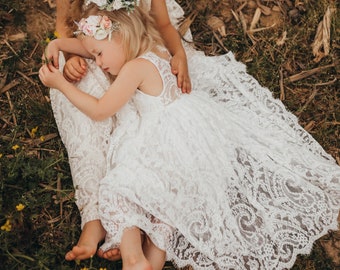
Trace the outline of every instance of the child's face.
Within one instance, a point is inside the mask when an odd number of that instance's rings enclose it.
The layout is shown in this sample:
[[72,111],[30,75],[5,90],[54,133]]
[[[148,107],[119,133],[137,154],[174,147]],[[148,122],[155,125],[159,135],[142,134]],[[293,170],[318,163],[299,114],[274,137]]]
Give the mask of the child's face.
[[91,37],[85,37],[82,42],[82,43],[86,50],[92,54],[95,58],[96,64],[100,67],[106,72],[108,72],[113,75],[117,75],[122,67],[126,62],[124,50],[122,44],[121,38],[117,35],[112,35],[111,41],[107,39],[103,40],[97,40]]

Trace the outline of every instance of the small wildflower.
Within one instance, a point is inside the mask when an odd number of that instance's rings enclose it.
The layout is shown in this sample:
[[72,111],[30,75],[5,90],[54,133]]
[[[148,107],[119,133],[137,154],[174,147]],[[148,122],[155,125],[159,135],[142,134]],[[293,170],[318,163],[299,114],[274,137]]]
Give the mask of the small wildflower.
[[16,144],[17,145],[12,146],[12,149],[15,150],[19,149],[20,147],[20,146]]
[[48,44],[51,40],[48,36],[45,40],[46,43]]
[[40,136],[40,140],[41,142],[45,141],[45,136],[41,135],[43,136]]
[[107,270],[107,268],[102,268],[102,267],[98,270]]
[[11,226],[10,221],[11,220],[7,219],[5,224],[2,226],[1,225],[1,230],[5,231],[10,232],[12,228],[12,224]]
[[22,211],[25,207],[25,205],[24,205],[20,203],[20,204],[17,205],[16,208],[17,211]]
[[31,133],[31,137],[34,138],[38,130],[38,126],[34,127],[36,128],[32,128]]
[[2,158],[3,154],[1,152],[0,154],[0,158]]
[[54,31],[54,37],[56,38],[60,38],[60,36],[58,32],[56,31]]

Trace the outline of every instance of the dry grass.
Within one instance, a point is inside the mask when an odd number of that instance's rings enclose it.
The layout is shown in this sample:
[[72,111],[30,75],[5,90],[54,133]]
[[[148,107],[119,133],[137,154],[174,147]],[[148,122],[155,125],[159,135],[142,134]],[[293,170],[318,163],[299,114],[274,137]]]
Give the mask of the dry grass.
[[[0,107],[0,178],[1,182],[0,211],[0,226],[4,225],[8,219],[11,226],[10,231],[0,230],[0,261],[4,269],[79,269],[85,267],[115,269],[120,269],[120,263],[114,264],[105,262],[96,258],[85,261],[78,265],[63,260],[64,252],[77,242],[79,231],[79,215],[72,198],[73,190],[66,152],[60,140],[50,107],[47,89],[38,81],[37,72],[40,66],[40,60],[45,44],[44,39],[53,32],[55,9],[52,1],[10,1],[0,0]],[[177,0],[186,11],[186,26],[190,25],[193,32],[195,46],[209,55],[223,54],[229,50],[233,51],[238,59],[247,65],[249,73],[270,89],[276,97],[281,98],[289,110],[298,116],[302,126],[306,128],[332,156],[340,162],[340,118],[339,67],[340,20],[336,11],[327,15],[327,7],[339,8],[339,3],[329,0],[302,0],[298,1],[282,0],[243,1],[219,0]],[[300,256],[293,269],[336,269],[339,265],[339,233],[333,233],[316,242],[315,247],[310,256]],[[27,207],[21,211],[17,211],[16,206],[21,203]],[[325,31],[318,30],[318,26],[321,21]],[[169,265],[167,269],[174,268]]]

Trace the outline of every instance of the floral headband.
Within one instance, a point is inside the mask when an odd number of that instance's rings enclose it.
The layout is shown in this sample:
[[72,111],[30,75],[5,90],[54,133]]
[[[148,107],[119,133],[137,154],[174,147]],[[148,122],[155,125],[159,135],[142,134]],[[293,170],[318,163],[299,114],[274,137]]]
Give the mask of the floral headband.
[[92,37],[96,39],[97,40],[102,40],[108,37],[110,41],[112,32],[115,31],[119,30],[119,23],[114,23],[106,16],[96,15],[92,15],[87,18],[83,18],[77,23],[76,23],[78,27],[78,31],[77,31],[73,33],[77,35],[79,34],[83,34],[86,36]]
[[132,1],[124,0],[86,0],[86,5],[88,5],[91,3],[95,3],[101,10],[105,9],[109,11],[118,10],[122,8],[125,8],[128,12],[132,12],[134,10],[135,6],[138,6],[139,4],[139,0],[130,0]]

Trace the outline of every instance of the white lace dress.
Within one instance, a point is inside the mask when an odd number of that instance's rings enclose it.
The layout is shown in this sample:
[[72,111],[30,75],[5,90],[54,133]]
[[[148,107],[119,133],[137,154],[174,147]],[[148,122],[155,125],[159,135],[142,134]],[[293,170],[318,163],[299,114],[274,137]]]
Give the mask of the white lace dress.
[[[259,123],[263,119],[246,117],[221,103],[217,103],[206,93],[194,90],[190,95],[182,94],[176,85],[176,77],[172,75],[169,62],[150,52],[141,57],[152,62],[158,69],[163,81],[163,90],[160,96],[149,96],[138,90],[129,105],[117,114],[117,125],[111,137],[108,155],[108,173],[100,183],[99,198],[99,210],[102,223],[107,233],[103,250],[119,246],[123,230],[135,226],[141,228],[159,248],[166,250],[168,259],[180,267],[190,264],[196,269],[281,269],[292,266],[298,253],[308,253],[314,241],[330,229],[337,229],[337,218],[340,202],[340,167],[299,141],[288,126],[265,129]],[[131,105],[138,109],[136,113],[131,113]]]

